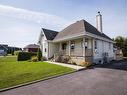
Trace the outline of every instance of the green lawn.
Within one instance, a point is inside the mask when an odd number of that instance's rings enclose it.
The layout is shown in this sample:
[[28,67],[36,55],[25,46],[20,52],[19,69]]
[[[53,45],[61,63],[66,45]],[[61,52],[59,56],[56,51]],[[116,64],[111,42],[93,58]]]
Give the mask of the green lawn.
[[16,57],[0,57],[0,89],[1,89],[13,86],[20,84],[29,82],[40,79],[46,78],[51,76],[64,74],[70,72],[74,71],[74,69],[69,68],[56,65],[45,62],[29,62],[25,61],[21,62],[16,61]]
[[0,63],[6,62],[6,63],[10,62],[14,62],[17,61],[17,57],[15,56],[8,56],[4,57],[0,57]]

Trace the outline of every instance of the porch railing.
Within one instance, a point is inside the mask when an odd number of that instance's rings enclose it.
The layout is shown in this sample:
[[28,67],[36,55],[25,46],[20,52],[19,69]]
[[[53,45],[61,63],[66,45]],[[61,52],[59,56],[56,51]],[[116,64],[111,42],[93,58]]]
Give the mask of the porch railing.
[[[72,51],[70,52],[70,56],[83,56],[83,54],[82,50],[78,50],[76,51]],[[93,56],[93,52],[92,49],[86,49],[85,52],[85,56],[88,57]],[[56,54],[61,55],[69,55],[69,51],[68,53],[66,50],[63,50],[56,52]]]
[[86,49],[85,52],[85,56],[88,57],[93,56],[93,52],[92,49]]

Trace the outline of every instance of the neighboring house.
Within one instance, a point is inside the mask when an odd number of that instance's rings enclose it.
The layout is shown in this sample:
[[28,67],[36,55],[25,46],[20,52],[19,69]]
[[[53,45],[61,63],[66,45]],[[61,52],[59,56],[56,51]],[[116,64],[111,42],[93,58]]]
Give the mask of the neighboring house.
[[37,51],[39,47],[39,45],[34,44],[30,44],[26,46],[23,48],[23,51],[30,52],[37,52]]
[[42,55],[48,59],[52,58],[56,53],[62,55],[60,56],[66,55],[70,56],[72,60],[79,64],[82,60],[87,62],[100,63],[100,64],[111,61],[114,57],[113,48],[113,40],[106,35],[102,32],[102,16],[100,13],[96,16],[97,22],[97,29],[89,23],[87,21],[83,20],[78,21],[70,25],[61,31],[59,32],[42,28],[39,39],[39,42],[38,42],[42,51]]
[[10,54],[14,53],[14,51],[22,51],[22,48],[10,46],[8,46],[8,50],[7,53]]
[[123,53],[121,48],[120,50],[120,48],[115,46],[114,49],[114,60],[123,60]]
[[8,47],[7,49],[8,45],[6,45],[0,44],[0,56],[4,56],[8,54],[7,53]]

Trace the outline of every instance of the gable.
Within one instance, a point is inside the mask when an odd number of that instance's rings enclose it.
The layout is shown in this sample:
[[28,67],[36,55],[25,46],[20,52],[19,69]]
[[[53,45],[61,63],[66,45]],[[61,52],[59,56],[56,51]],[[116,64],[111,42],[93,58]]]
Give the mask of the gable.
[[42,28],[43,31],[45,35],[47,40],[53,40],[56,36],[58,33],[59,32],[47,29]]

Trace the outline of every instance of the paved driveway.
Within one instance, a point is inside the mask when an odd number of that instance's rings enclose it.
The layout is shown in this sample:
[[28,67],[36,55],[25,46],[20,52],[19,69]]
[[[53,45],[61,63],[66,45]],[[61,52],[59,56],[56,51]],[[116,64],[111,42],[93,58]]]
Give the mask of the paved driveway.
[[3,92],[0,92],[0,95],[127,95],[127,62],[118,62],[120,63],[115,63],[111,65],[107,65],[103,67],[98,66],[94,68],[77,72],[72,74],[67,75],[52,79],[40,82],[30,85],[21,87]]

